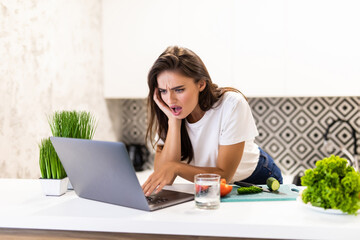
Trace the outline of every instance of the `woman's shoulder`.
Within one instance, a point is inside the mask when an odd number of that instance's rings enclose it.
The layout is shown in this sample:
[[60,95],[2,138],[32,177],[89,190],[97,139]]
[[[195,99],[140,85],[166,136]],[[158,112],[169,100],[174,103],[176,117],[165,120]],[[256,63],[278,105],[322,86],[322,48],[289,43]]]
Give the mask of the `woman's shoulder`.
[[245,98],[242,94],[242,93],[234,91],[226,91],[221,97],[213,106],[212,108],[213,110],[224,109],[232,109],[248,104],[246,99]]
[[235,105],[239,103],[247,102],[244,96],[239,92],[232,91],[228,91],[224,93],[222,102],[225,103],[229,104],[230,103],[235,104]]

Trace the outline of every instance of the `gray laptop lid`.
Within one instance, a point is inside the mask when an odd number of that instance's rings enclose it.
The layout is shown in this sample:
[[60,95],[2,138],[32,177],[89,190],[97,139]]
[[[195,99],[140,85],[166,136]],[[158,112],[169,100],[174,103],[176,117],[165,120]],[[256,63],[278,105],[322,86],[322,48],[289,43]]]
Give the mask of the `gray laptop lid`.
[[[128,153],[124,144],[120,142],[110,142],[70,138],[50,137],[51,140],[68,176],[76,194],[80,197],[119,205],[148,211],[172,205],[193,199],[193,195],[171,191],[174,199],[165,204],[160,204],[158,207],[149,205],[141,187],[130,159]],[[168,191],[164,190],[160,192],[163,196]]]

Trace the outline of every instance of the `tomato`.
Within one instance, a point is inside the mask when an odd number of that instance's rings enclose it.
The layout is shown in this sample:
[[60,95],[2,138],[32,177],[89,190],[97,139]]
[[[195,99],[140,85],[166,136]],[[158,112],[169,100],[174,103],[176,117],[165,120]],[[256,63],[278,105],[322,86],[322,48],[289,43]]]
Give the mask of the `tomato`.
[[223,197],[230,193],[232,190],[232,186],[227,184],[226,185],[226,181],[225,179],[221,179],[220,188],[220,193],[221,197]]
[[227,184],[221,183],[220,186],[220,193],[221,197],[223,197],[230,193],[232,190],[232,186]]
[[196,185],[195,183],[195,189],[196,193],[202,192],[206,192],[208,190],[209,186],[203,185]]

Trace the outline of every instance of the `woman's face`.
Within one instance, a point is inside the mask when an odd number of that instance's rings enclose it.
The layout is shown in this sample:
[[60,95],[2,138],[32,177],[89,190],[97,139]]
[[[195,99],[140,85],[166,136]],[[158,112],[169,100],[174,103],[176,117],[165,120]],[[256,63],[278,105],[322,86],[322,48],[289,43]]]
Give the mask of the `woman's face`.
[[157,80],[160,96],[164,102],[170,109],[172,113],[176,118],[181,119],[188,118],[188,122],[196,122],[203,116],[203,112],[200,108],[198,104],[199,94],[205,87],[205,81],[200,81],[197,83],[194,82],[194,79],[184,76],[177,72],[173,71],[163,71],[158,75]]

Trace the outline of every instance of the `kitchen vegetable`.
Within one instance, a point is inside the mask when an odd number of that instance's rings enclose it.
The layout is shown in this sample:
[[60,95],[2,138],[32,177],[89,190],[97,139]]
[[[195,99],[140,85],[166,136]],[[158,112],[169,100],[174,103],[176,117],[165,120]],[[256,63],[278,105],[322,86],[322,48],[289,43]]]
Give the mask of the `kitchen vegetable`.
[[241,187],[237,189],[238,194],[250,194],[262,192],[263,190],[262,188],[254,186],[249,186],[251,187]]
[[308,186],[302,193],[302,199],[305,204],[309,202],[314,206],[321,207],[327,209],[339,209],[348,214],[357,214],[357,212],[360,208],[360,201],[359,197],[360,191],[360,173],[355,171],[354,168],[348,165],[347,160],[338,156],[331,155],[329,158],[325,158],[316,162],[316,168],[306,170],[304,175],[301,179],[302,186]]
[[220,193],[221,197],[223,197],[230,193],[232,190],[232,186],[227,184],[226,183],[226,179],[221,179],[220,188]]
[[280,188],[280,184],[278,180],[273,177],[269,177],[266,182],[266,183],[268,187],[271,191],[276,191]]
[[203,193],[208,191],[209,186],[203,185],[199,185],[195,184],[195,189],[196,193],[201,193],[199,192]]

